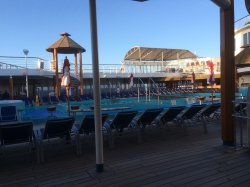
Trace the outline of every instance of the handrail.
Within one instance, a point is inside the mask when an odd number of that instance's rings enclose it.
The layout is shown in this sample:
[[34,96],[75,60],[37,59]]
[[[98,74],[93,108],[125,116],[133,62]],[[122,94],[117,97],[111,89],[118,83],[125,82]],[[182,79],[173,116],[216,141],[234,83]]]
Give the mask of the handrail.
[[163,92],[162,93],[166,95],[166,91],[165,93],[155,82],[150,76],[149,79],[150,80],[153,82],[153,86],[154,84],[157,88],[158,90],[158,94],[159,96],[159,91]]

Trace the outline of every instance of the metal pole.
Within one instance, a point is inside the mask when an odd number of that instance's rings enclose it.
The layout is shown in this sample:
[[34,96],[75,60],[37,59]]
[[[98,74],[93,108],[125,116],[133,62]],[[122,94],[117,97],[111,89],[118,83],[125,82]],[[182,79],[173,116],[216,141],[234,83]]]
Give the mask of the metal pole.
[[23,52],[25,56],[26,70],[26,94],[27,98],[29,98],[29,94],[28,83],[28,76],[27,61],[27,56],[29,52],[29,50],[27,49],[23,49]]
[[100,94],[100,87],[99,68],[98,47],[97,25],[96,10],[96,0],[89,0],[90,10],[90,20],[91,36],[92,56],[93,79],[94,89],[94,104],[95,124],[95,135],[96,155],[96,171],[99,172],[103,172],[104,168],[103,159],[103,147],[102,126],[101,115]]
[[29,94],[28,83],[28,75],[27,62],[27,55],[25,55],[26,67],[26,93],[27,91],[26,95],[27,93],[27,98],[29,98]]

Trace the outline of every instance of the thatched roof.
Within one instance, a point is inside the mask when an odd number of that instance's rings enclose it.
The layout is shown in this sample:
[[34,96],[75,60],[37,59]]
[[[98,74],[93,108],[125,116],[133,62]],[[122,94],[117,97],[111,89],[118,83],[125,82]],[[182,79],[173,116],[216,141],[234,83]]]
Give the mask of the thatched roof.
[[140,46],[136,47],[134,47],[127,52],[125,56],[124,61],[165,61],[181,59],[194,58],[198,57],[197,56],[188,50],[182,49],[176,49],[158,48],[138,47]]
[[65,32],[63,33],[61,33],[61,35],[62,37],[57,41],[46,49],[49,52],[53,52],[55,48],[57,49],[57,53],[66,54],[72,54],[80,52],[85,52],[86,50],[81,46],[69,37],[70,35],[69,33]]

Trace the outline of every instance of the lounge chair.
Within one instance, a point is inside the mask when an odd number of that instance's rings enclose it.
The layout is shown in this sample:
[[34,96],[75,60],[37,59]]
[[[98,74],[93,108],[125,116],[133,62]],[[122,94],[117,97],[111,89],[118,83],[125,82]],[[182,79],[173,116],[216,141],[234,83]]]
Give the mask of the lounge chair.
[[160,126],[167,126],[168,123],[176,119],[176,117],[187,107],[183,106],[178,106],[176,107],[172,107],[168,108],[164,114],[160,116],[159,120]]
[[[9,145],[25,143],[29,143],[30,149],[30,153],[33,148],[36,148],[36,142],[33,135],[33,123],[31,122],[19,122],[15,121],[17,122],[10,122],[3,124],[0,125],[0,129],[1,151],[5,157],[5,147]],[[37,150],[37,160],[39,163],[39,154]]]
[[221,107],[221,103],[213,103],[215,104],[211,104],[204,108],[204,110],[203,110],[199,113],[198,117],[206,119],[210,119],[213,118],[214,113]]
[[197,120],[198,113],[207,105],[204,104],[200,105],[193,105],[187,108],[184,112],[177,116],[177,120],[180,125],[181,125],[183,129],[184,127],[184,133],[186,133],[188,123],[192,124],[196,124],[191,122],[195,122],[193,121]]
[[145,110],[139,118],[138,120],[138,124],[139,124],[141,128],[145,128],[147,126],[152,124],[156,118],[162,111],[163,109],[161,108],[159,109],[149,109]]
[[158,109],[148,109],[144,111],[140,116],[139,114],[139,117],[135,119],[136,123],[139,128],[140,132],[139,131],[140,137],[140,143],[143,139],[143,136],[145,128],[148,126],[153,125],[157,125],[157,121],[156,119],[163,110],[164,109],[160,108]]
[[132,126],[131,124],[134,118],[137,114],[139,112],[135,111],[128,111],[124,112],[119,112],[115,115],[114,119],[105,124],[106,127],[110,129],[110,147],[113,148],[115,144],[114,145],[115,140],[115,136],[117,135],[121,136],[124,132],[125,128],[126,129],[128,133],[129,130],[135,130],[138,132],[138,142],[140,142],[140,132],[137,131],[139,129],[135,127],[137,126]]
[[67,117],[69,118],[51,119],[47,120],[46,124],[44,129],[41,129],[37,131],[40,152],[41,162],[44,162],[44,145],[43,145],[45,140],[50,140],[56,138],[64,138],[66,139],[66,143],[70,143],[69,142],[71,138],[72,127],[75,120],[75,119],[71,117]]
[[1,110],[0,122],[17,121],[18,120],[17,115],[17,113],[16,106],[3,106],[2,105]]
[[207,123],[210,118],[211,120],[213,116],[211,115],[215,115],[214,114],[221,106],[221,104],[219,103],[216,103],[209,105],[202,110],[201,111],[198,115],[197,117],[203,122],[204,129],[204,133],[207,133]]
[[246,114],[247,103],[245,102],[240,102],[242,103],[237,103],[234,110],[235,110],[236,113],[241,114]]
[[[77,129],[77,153],[80,154],[82,153],[82,149],[81,140],[80,134],[81,136],[82,134],[87,136],[90,135],[94,135],[95,133],[95,122],[94,115],[86,115],[83,119],[80,125],[76,124],[75,126]],[[102,125],[103,125],[108,116],[108,114],[102,114]],[[106,130],[104,126],[103,128],[104,132]]]

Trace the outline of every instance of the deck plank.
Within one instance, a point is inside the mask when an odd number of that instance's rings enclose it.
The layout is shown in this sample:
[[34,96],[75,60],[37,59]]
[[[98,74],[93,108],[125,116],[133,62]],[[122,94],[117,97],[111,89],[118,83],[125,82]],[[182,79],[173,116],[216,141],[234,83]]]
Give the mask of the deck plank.
[[33,160],[27,159],[28,154],[21,156],[17,154],[10,157],[0,158],[0,186],[93,186],[177,186],[249,186],[250,182],[250,165],[249,152],[246,148],[239,151],[235,151],[230,147],[225,147],[221,145],[220,132],[220,127],[218,122],[216,123],[210,123],[208,127],[209,133],[204,135],[202,128],[192,127],[188,129],[189,136],[184,136],[181,128],[171,127],[167,130],[164,139],[160,135],[159,129],[150,129],[145,132],[144,142],[140,144],[136,144],[136,137],[134,135],[125,135],[116,139],[116,147],[113,149],[104,148],[105,171],[99,174],[95,172],[95,151],[94,144],[90,142],[92,140],[83,140],[84,150],[83,155],[77,157],[73,146],[55,146],[55,148],[46,150],[46,162],[42,164],[36,164]]

